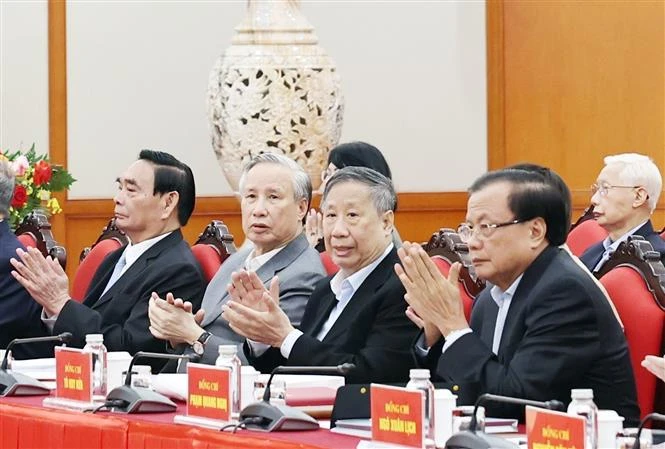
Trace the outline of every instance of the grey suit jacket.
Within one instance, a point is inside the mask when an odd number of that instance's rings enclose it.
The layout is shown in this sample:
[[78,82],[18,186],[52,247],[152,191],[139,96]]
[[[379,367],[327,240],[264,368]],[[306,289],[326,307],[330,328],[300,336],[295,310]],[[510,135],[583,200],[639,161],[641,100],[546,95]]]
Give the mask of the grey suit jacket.
[[[279,277],[280,295],[280,306],[288,316],[294,326],[299,326],[304,313],[305,307],[317,281],[325,277],[325,272],[318,252],[310,246],[304,234],[301,234],[258,269],[256,273],[267,288],[275,275]],[[242,269],[246,260],[252,249],[251,247],[233,254],[222,265],[207,287],[202,304],[205,314],[202,326],[205,330],[213,334],[207,343],[200,363],[214,364],[218,354],[218,345],[223,344],[238,344],[238,355],[244,364],[248,364],[242,350],[243,337],[235,333],[229,326],[228,322],[221,317],[221,308],[229,299],[227,287],[231,280],[232,272]]]

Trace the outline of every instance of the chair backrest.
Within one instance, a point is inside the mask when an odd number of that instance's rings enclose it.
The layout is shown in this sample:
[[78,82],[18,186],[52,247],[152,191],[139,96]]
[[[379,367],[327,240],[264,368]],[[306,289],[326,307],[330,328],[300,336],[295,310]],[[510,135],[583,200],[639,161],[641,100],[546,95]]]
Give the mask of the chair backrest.
[[207,282],[210,282],[221,265],[229,256],[237,251],[233,241],[233,236],[229,231],[227,226],[221,220],[214,220],[208,224],[192,247],[192,251],[203,271]]
[[104,240],[113,240],[118,243],[118,247],[123,246],[129,243],[129,239],[126,234],[117,227],[115,223],[115,218],[111,218],[108,223],[102,230],[100,235],[91,247],[85,247],[82,251],[79,257],[79,262],[83,261],[94,247]]
[[339,271],[339,267],[334,263],[330,255],[327,251],[324,251],[319,253],[321,261],[328,276],[331,276],[335,274]]
[[464,305],[465,316],[469,319],[474,298],[483,290],[485,286],[484,282],[477,277],[469,255],[468,246],[464,243],[456,232],[451,229],[443,228],[433,234],[428,243],[424,245],[424,248],[442,273],[447,276],[450,268],[454,262],[460,262],[462,266],[460,273],[460,292]]
[[660,231],[660,235],[664,240],[665,238],[665,226],[661,232]]
[[91,281],[100,264],[106,256],[126,244],[115,238],[109,238],[96,243],[87,253],[85,257],[80,263],[75,274],[72,284],[72,299],[82,303],[88,290]]
[[634,236],[621,244],[598,274],[617,310],[625,327],[625,333],[630,351],[631,362],[636,380],[638,399],[642,417],[649,413],[656,411],[662,412],[665,407],[665,402],[659,399],[665,392],[659,380],[640,365],[646,355],[662,354],[665,349],[665,268],[659,259],[659,254],[655,252],[649,242],[638,236]]
[[578,257],[582,255],[586,249],[606,238],[608,234],[606,230],[601,227],[595,220],[588,220],[588,219],[573,227],[568,234],[566,242],[572,253]]
[[25,217],[21,223],[16,229],[15,233],[20,242],[27,247],[36,247],[45,257],[50,256],[58,260],[63,269],[66,267],[66,252],[65,248],[57,244],[53,237],[50,224],[47,217],[43,211],[35,210]]

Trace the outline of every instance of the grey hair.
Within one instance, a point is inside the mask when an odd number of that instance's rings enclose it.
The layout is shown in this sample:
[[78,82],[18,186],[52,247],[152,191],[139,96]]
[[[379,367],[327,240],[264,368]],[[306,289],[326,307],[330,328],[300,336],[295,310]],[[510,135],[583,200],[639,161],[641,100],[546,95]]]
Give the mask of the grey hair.
[[0,160],[0,217],[9,217],[9,209],[13,196],[15,185],[15,175],[12,167],[9,161],[5,160]]
[[309,176],[299,164],[293,160],[283,155],[276,153],[265,152],[253,157],[243,168],[239,181],[239,191],[243,191],[247,173],[254,167],[263,163],[269,163],[281,165],[291,170],[293,174],[294,199],[297,201],[304,199],[307,201],[308,209],[311,202],[312,194],[312,185]]
[[604,162],[605,166],[616,165],[619,169],[619,177],[620,181],[623,185],[638,186],[643,186],[648,195],[648,205],[651,213],[655,210],[662,188],[662,177],[657,166],[651,158],[645,155],[634,153],[624,153],[605,157]]
[[388,211],[395,211],[397,206],[397,198],[392,181],[388,178],[374,170],[364,167],[353,167],[349,166],[336,171],[327,181],[325,187],[322,199],[322,207],[325,205],[328,195],[335,185],[347,182],[353,182],[365,185],[370,189],[370,196],[374,205],[376,210],[380,215]]

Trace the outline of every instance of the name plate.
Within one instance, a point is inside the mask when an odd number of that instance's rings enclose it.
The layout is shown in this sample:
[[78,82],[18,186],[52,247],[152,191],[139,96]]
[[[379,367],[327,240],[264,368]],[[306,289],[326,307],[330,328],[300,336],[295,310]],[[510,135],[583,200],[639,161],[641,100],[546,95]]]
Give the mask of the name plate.
[[371,430],[372,440],[377,442],[393,444],[415,448],[425,448],[425,434],[423,430],[423,422],[425,406],[424,392],[378,384],[371,384],[371,417],[372,425]]
[[585,447],[585,428],[586,420],[583,416],[570,415],[562,412],[526,406],[526,424],[528,447],[530,449],[545,449],[549,448],[566,449],[579,449]]
[[56,397],[71,400],[85,402],[92,402],[92,354],[83,352],[83,350],[74,348],[57,346],[55,349],[56,373]]
[[189,362],[187,365],[188,380],[187,416],[205,418],[226,421],[230,421],[231,409],[231,371],[229,368]]

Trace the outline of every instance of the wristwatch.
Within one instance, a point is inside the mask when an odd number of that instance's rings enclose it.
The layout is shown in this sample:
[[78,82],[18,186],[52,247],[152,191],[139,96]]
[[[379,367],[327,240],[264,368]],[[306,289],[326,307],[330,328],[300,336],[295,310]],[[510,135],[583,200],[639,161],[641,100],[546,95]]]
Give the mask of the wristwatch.
[[206,344],[212,335],[210,332],[204,331],[191,346],[193,351],[199,356],[203,355],[205,348]]

